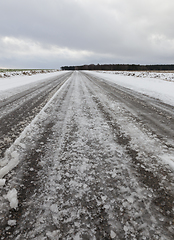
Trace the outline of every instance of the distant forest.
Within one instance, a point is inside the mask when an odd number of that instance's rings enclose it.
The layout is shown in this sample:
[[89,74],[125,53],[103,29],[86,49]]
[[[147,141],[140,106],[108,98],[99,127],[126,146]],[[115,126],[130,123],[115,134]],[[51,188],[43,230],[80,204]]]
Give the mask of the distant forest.
[[94,65],[96,64],[89,64],[91,65],[73,66],[62,66],[61,69],[64,70],[73,70],[71,71],[78,70],[96,70],[113,71],[168,71],[173,70],[174,72],[174,64],[168,65],[145,65],[127,64],[105,64],[99,65],[101,64]]

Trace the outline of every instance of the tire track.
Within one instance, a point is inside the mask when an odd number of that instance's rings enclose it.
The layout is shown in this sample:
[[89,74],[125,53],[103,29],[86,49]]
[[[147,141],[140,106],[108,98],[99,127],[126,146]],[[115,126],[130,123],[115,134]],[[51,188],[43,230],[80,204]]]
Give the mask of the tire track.
[[[9,99],[7,99],[2,107],[6,109],[9,104],[12,104],[10,112],[0,117],[0,158],[3,158],[6,149],[10,147],[10,146],[20,134],[23,130],[39,112],[44,106],[51,97],[62,85],[69,77],[72,73],[68,73],[55,79],[55,78],[49,83],[48,81],[41,84],[41,86],[37,86],[30,90],[25,91],[12,97]],[[13,105],[17,102],[17,106],[15,110]],[[21,97],[25,97],[22,100]],[[20,102],[18,101],[20,98]]]
[[[164,166],[160,166],[158,162],[158,157],[156,157],[156,166],[154,170],[154,158],[147,153],[141,160],[139,157],[139,151],[132,149],[130,144],[131,138],[130,136],[126,136],[124,132],[121,129],[117,122],[117,119],[113,115],[115,114],[109,110],[107,105],[103,102],[99,96],[97,96],[96,91],[101,92],[101,88],[104,92],[107,84],[104,84],[105,88],[104,86],[99,84],[99,81],[97,81],[96,86],[100,88],[97,91],[94,87],[95,82],[94,79],[88,76],[88,80],[93,83],[90,86],[88,83],[88,88],[91,93],[93,100],[102,114],[105,120],[111,128],[115,137],[115,141],[121,145],[125,146],[126,152],[132,159],[132,164],[131,168],[136,170],[136,176],[146,187],[151,189],[155,193],[152,199],[152,205],[156,206],[157,212],[155,209],[155,214],[160,216],[161,213],[165,218],[165,229],[170,228],[171,224],[173,224],[174,214],[173,208],[174,204],[173,184],[174,182],[173,175],[172,171]],[[114,93],[114,97],[116,101],[120,101],[121,97],[115,94]],[[108,94],[109,85],[108,85],[106,94]],[[148,166],[146,161],[148,157]],[[150,164],[149,159],[152,159]],[[165,177],[166,181],[163,181]],[[135,104],[134,108],[137,106]]]
[[[52,128],[55,123],[54,118],[50,118],[48,117],[42,122],[42,126],[40,126],[40,135],[36,137],[30,145],[31,145],[27,152],[23,154],[23,159],[18,166],[9,173],[6,180],[6,187],[1,190],[1,195],[5,194],[9,189],[15,187],[18,192],[18,209],[10,209],[4,202],[4,205],[0,212],[1,225],[0,226],[0,235],[1,239],[15,239],[19,235],[25,232],[32,231],[33,227],[33,221],[36,220],[34,216],[38,215],[40,211],[39,207],[43,201],[42,197],[45,190],[45,185],[47,181],[48,166],[42,163],[42,159],[46,154],[47,150],[46,145],[50,142],[53,135],[53,131]],[[63,89],[57,97],[56,106],[57,111],[64,105],[65,110],[69,104],[70,92],[70,84],[67,84],[67,87]],[[8,219],[14,219],[17,221],[17,225],[9,227],[8,223]],[[48,107],[44,112],[48,112],[48,116],[55,109],[52,107]],[[19,239],[27,239],[22,237]],[[51,101],[54,102],[55,98]]]
[[[144,123],[147,127],[147,129],[151,129],[154,135],[155,134],[162,140],[166,143],[167,147],[169,145],[167,142],[170,138],[173,143],[174,133],[174,107],[147,96],[141,94],[129,89],[123,87],[116,84],[111,83],[102,79],[93,76],[86,73],[83,73],[86,77],[105,92],[111,99],[116,99],[124,104],[127,110],[134,114],[136,121]],[[174,148],[174,146],[170,147]]]

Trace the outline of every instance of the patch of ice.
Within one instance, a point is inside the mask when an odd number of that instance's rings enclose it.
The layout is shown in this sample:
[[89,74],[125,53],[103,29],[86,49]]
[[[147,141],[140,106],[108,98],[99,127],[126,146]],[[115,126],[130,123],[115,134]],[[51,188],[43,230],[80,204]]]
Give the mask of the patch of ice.
[[112,239],[116,237],[116,233],[112,230],[111,231],[110,236]]
[[10,155],[11,155],[11,159],[8,164],[1,169],[0,170],[0,178],[1,178],[5,175],[15,167],[18,165],[19,161],[19,155],[17,151],[12,151]]
[[56,240],[61,239],[59,237],[60,231],[58,230],[54,230],[56,231],[50,232],[50,231],[46,233],[47,237],[51,240]]
[[130,197],[127,197],[127,201],[130,203],[133,203],[134,202],[134,198],[132,196],[128,196]]
[[107,198],[107,196],[101,196],[102,201],[105,202]]
[[50,207],[50,210],[54,213],[58,213],[58,208],[56,204],[52,204]]
[[26,145],[20,142],[19,145],[21,148],[26,149]]
[[111,207],[108,205],[104,205],[104,207],[105,209],[109,209]]
[[81,240],[80,233],[77,233],[76,236],[75,235],[73,239],[76,240]]
[[16,209],[18,206],[17,191],[14,187],[13,189],[8,192],[7,195],[4,195],[4,198],[8,199],[10,203],[10,207]]
[[8,223],[9,226],[15,226],[16,224],[16,220],[9,220]]
[[147,223],[144,223],[140,225],[138,229],[141,230],[141,229],[145,229],[147,227]]
[[174,170],[174,156],[172,156],[168,154],[163,154],[165,155],[161,156],[161,159],[167,164]]
[[0,186],[4,186],[6,181],[6,179],[0,179]]
[[126,226],[123,227],[123,228],[125,232],[128,232],[129,230],[130,229]]
[[110,174],[112,174],[112,178],[115,178],[117,175],[117,171],[114,169],[112,173]]
[[60,174],[57,174],[57,179],[59,182],[62,178]]
[[47,113],[45,112],[48,107],[53,100],[58,94],[61,90],[66,84],[67,83],[66,81],[52,97],[42,109],[40,112],[32,121],[23,131],[19,137],[15,141],[11,146],[10,148],[6,150],[4,159],[0,159],[0,166],[5,166],[0,169],[0,179],[2,178],[8,173],[15,167],[17,166],[21,159],[21,154],[19,148],[19,146],[25,149],[26,145],[20,142],[27,138],[29,139],[35,137],[32,135],[36,134],[34,135],[36,136],[39,131],[42,127],[41,123],[48,117]]

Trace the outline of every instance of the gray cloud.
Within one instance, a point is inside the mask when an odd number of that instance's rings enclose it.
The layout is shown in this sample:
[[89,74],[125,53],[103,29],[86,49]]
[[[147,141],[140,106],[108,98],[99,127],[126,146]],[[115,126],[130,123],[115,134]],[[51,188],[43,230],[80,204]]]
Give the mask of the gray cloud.
[[2,0],[0,11],[0,66],[15,67],[57,68],[62,65],[74,65],[88,63],[141,63],[145,64],[158,63],[170,63],[174,62],[174,36],[173,25],[174,16],[172,11],[174,8],[174,2],[171,0],[162,1],[162,0],[82,0],[24,0]]

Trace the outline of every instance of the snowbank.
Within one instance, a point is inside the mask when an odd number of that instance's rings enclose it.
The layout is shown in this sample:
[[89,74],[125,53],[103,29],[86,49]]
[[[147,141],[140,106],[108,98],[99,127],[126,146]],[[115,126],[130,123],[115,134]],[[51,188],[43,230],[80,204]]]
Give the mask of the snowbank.
[[11,89],[28,84],[45,79],[49,79],[48,78],[63,74],[65,72],[63,72],[59,71],[61,72],[57,72],[49,73],[45,74],[45,73],[33,75],[32,76],[24,75],[16,76],[12,76],[8,78],[0,78],[0,91],[3,91]]
[[174,73],[160,73],[162,74],[153,73],[149,74],[145,72],[144,73],[120,72],[105,72],[85,71],[88,73],[102,78],[106,80],[119,85],[150,96],[161,100],[166,103],[171,105],[174,106]]

